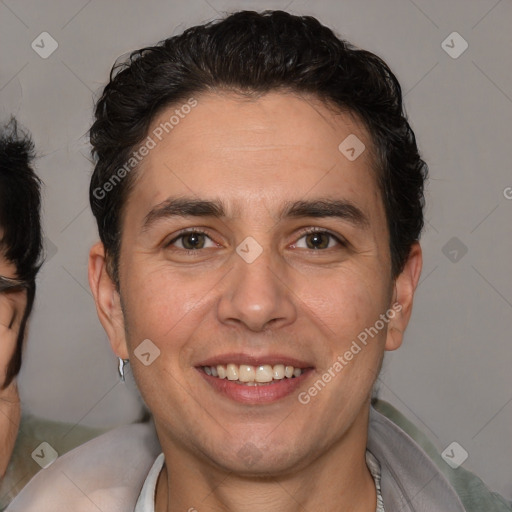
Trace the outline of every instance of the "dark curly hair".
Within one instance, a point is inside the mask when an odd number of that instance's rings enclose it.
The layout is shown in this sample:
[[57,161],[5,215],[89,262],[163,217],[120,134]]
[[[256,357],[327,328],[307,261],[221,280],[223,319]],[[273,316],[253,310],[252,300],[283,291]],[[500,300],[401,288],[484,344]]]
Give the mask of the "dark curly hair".
[[105,247],[110,276],[118,284],[118,265],[123,207],[134,181],[133,172],[114,186],[106,186],[147,136],[150,124],[157,114],[170,105],[185,101],[192,95],[215,90],[226,90],[244,95],[260,95],[274,90],[312,94],[337,110],[353,112],[364,124],[372,139],[377,171],[377,181],[382,194],[390,236],[391,272],[394,278],[402,271],[413,242],[419,239],[423,227],[424,185],[428,170],[418,151],[415,137],[403,110],[401,88],[397,79],[382,59],[339,38],[328,28],[311,16],[295,16],[282,11],[240,11],[222,20],[190,28],[180,35],[165,40],[156,45],[133,52],[126,62],[114,65],[109,82],[96,106],[94,123],[90,131],[95,167],[90,186],[90,203],[98,224],[100,237]]
[[42,261],[43,246],[40,213],[41,203],[40,190],[41,182],[35,174],[31,164],[34,154],[34,147],[30,136],[19,128],[15,119],[11,119],[0,131],[0,225],[4,233],[0,241],[0,253],[16,266],[16,278],[27,282],[27,303],[22,318],[14,355],[9,363],[3,388],[7,387],[19,372],[21,366],[23,342],[27,322],[33,306],[36,288],[35,280]]

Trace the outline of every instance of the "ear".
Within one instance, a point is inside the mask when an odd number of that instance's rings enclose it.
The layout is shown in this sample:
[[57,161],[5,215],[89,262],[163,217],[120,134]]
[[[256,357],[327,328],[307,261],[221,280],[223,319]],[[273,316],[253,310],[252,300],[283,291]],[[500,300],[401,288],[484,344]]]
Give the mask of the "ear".
[[419,281],[422,267],[422,251],[419,243],[415,242],[412,246],[403,270],[395,281],[395,288],[393,293],[392,308],[395,313],[394,317],[389,316],[390,320],[388,325],[385,349],[389,351],[395,350],[401,346],[403,339],[404,332],[409,322],[411,316],[413,303],[413,297]]
[[95,301],[98,317],[106,332],[113,350],[116,355],[123,359],[128,359],[128,352],[126,344],[123,313],[122,311],[120,297],[115,285],[108,273],[104,247],[102,243],[98,242],[90,250],[88,267],[89,283]]

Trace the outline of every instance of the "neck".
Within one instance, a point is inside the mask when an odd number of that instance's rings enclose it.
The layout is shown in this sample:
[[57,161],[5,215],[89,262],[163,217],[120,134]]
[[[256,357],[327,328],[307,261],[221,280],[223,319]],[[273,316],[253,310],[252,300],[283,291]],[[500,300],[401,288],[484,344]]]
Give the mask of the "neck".
[[270,472],[253,476],[243,476],[191,459],[190,453],[178,449],[164,450],[166,463],[160,475],[157,486],[155,512],[172,512],[183,511],[218,512],[222,511],[239,512],[250,510],[254,512],[268,512],[278,510],[284,512],[295,512],[299,510],[321,510],[327,512],[376,512],[376,491],[374,481],[366,465],[366,436],[359,434],[367,431],[368,417],[367,411],[365,416],[357,420],[339,442],[330,447],[326,452],[304,464],[300,470],[277,474]]
[[14,381],[5,389],[0,391],[0,433],[2,433],[2,440],[0,443],[0,481],[5,474],[12,451],[17,435],[20,422],[21,409],[20,408],[20,402],[17,390],[16,384]]

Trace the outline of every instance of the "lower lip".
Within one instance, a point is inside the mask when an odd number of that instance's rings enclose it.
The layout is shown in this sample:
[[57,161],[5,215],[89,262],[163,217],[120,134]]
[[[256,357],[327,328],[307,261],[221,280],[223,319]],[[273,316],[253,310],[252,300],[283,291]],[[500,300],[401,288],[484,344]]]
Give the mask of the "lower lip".
[[235,401],[246,404],[266,404],[274,402],[292,394],[295,390],[303,384],[305,380],[311,372],[311,369],[306,369],[299,377],[289,378],[273,381],[268,384],[250,386],[225,379],[221,379],[208,375],[200,369],[197,369],[200,374],[213,389],[222,394]]

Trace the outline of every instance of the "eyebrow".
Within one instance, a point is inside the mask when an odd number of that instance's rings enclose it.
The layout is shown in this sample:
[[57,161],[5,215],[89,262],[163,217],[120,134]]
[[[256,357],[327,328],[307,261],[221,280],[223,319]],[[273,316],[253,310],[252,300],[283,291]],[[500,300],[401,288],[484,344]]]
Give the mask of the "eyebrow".
[[226,216],[224,206],[222,202],[217,200],[212,201],[192,199],[194,198],[179,197],[181,198],[169,198],[163,202],[154,207],[146,216],[143,223],[143,230],[149,229],[153,224],[162,219],[176,217],[210,217],[221,218]]
[[[362,210],[350,201],[341,199],[317,199],[310,201],[301,200],[285,203],[284,207],[278,216],[279,221],[286,218],[300,218],[304,217],[319,218],[335,217],[348,222],[359,228],[368,228],[370,224],[369,219]],[[221,200],[201,200],[184,197],[175,198],[171,197],[154,207],[146,216],[143,222],[143,231],[148,230],[153,224],[162,219],[177,217],[203,217],[226,218],[226,208]]]
[[303,217],[322,218],[333,217],[347,221],[357,227],[364,228],[368,228],[370,224],[369,218],[361,209],[351,202],[347,200],[321,199],[310,201],[296,201],[287,205],[279,217],[282,218],[298,218]]

